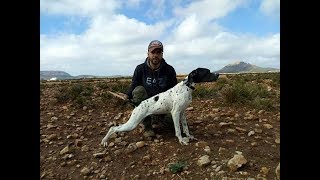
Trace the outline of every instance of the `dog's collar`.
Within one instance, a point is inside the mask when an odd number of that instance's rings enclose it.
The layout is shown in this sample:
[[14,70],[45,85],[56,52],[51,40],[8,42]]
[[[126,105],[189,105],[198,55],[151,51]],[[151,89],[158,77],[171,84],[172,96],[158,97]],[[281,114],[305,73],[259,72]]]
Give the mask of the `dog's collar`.
[[195,90],[195,87],[193,86],[192,85],[189,81],[186,81],[184,84],[188,87],[192,89],[193,90]]

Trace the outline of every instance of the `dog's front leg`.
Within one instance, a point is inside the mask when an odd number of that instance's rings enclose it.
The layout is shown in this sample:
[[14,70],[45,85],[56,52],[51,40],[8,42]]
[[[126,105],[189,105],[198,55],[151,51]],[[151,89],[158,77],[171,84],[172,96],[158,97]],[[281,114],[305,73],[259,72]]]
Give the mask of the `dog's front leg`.
[[190,135],[187,122],[186,119],[185,111],[182,111],[180,117],[181,115],[181,119],[183,130],[183,131],[186,135],[188,139],[195,140],[197,140],[194,136]]
[[174,124],[175,130],[175,134],[179,141],[182,145],[188,145],[188,142],[184,139],[183,139],[181,135],[180,122],[179,123],[180,117],[180,113],[177,111],[172,110],[174,111],[171,112]]

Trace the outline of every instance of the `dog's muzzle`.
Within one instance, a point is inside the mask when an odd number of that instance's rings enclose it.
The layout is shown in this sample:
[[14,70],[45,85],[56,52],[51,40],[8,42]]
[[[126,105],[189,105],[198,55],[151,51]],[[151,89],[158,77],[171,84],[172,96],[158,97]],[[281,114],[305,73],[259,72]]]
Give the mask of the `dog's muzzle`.
[[206,79],[205,77],[206,81],[206,82],[210,82],[215,81],[218,79],[219,75],[219,73],[211,73],[209,74],[208,75]]

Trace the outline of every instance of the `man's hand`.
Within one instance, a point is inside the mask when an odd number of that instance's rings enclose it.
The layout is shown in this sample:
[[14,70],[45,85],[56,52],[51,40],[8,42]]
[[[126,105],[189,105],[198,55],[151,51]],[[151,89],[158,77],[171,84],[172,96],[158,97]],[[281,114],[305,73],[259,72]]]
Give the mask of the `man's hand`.
[[126,94],[123,96],[125,101],[129,101],[129,96]]

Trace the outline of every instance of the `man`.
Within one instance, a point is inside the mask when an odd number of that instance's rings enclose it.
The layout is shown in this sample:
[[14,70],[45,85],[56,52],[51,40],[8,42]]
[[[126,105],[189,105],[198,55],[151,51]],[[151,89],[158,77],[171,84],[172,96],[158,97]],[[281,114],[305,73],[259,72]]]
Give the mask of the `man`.
[[[126,99],[131,100],[136,106],[140,104],[140,102],[150,97],[165,91],[171,88],[177,84],[177,81],[175,69],[170,65],[166,63],[165,59],[163,57],[163,45],[159,40],[154,40],[149,43],[148,48],[147,57],[144,63],[138,65],[135,70],[132,78],[132,82],[130,87],[127,93]],[[154,136],[155,134],[152,128],[152,120],[159,118],[159,117],[167,120],[167,122],[169,118],[172,122],[171,115],[150,115],[145,118],[142,123],[143,123],[145,129],[144,136],[149,137]]]

